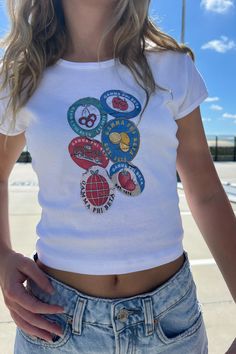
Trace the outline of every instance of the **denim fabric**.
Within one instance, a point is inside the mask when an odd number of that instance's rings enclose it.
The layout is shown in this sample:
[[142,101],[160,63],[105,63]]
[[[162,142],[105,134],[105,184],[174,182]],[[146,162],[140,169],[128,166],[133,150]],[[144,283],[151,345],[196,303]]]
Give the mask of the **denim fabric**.
[[56,291],[52,296],[44,292],[31,279],[27,279],[27,288],[38,298],[46,303],[62,305],[67,312],[60,314],[49,314],[43,315],[49,320],[57,322],[63,329],[63,337],[54,336],[54,342],[50,343],[28,334],[20,328],[16,327],[14,354],[60,353],[77,354],[142,354],[146,353],[155,354],[159,353],[172,354],[208,354],[208,340],[203,316],[201,303],[197,300],[196,286],[191,272],[188,254],[184,249],[185,261],[181,268],[167,281],[152,291],[129,297],[112,299],[89,296],[47,275]]

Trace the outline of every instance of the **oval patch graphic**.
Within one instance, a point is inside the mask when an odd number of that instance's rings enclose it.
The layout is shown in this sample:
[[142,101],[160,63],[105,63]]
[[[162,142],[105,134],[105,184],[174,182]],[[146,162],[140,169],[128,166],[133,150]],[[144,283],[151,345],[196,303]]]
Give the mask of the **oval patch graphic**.
[[103,147],[106,154],[113,162],[123,162],[130,161],[134,158],[138,151],[140,143],[140,136],[139,131],[134,123],[128,120],[120,118],[116,118],[109,121],[104,127],[102,131],[101,138]]
[[93,140],[85,137],[75,137],[70,143],[68,148],[71,157],[76,164],[85,169],[87,169],[94,165],[96,165],[100,166],[104,168],[108,165],[109,161],[103,149],[101,142],[94,139]]
[[141,105],[139,101],[133,96],[123,91],[119,90],[108,90],[101,95],[100,101],[103,108],[107,113],[117,118],[121,117],[126,118],[133,118],[137,116],[141,111]]
[[93,137],[100,133],[102,128],[107,121],[107,114],[104,110],[99,100],[95,98],[91,97],[86,97],[79,100],[69,107],[67,115],[68,122],[71,127],[77,134],[82,136]]
[[143,176],[140,170],[135,166],[131,165],[127,163],[120,162],[113,164],[110,169],[110,176],[114,184],[118,190],[124,193],[129,196],[135,196],[140,194],[143,190],[145,186],[145,181]]
[[115,195],[115,187],[112,182],[107,172],[104,168],[96,166],[92,166],[92,167],[88,169],[84,174],[83,172],[82,178],[80,184],[80,194],[83,201],[88,210],[94,213],[98,214],[102,214],[110,208],[114,199]]

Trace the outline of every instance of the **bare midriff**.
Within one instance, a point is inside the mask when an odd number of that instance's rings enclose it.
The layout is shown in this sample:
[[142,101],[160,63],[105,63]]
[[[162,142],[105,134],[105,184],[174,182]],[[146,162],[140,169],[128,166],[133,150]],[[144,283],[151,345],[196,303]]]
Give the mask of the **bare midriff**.
[[180,269],[183,264],[185,259],[184,255],[183,253],[180,257],[166,264],[145,270],[123,274],[94,275],[77,273],[60,270],[52,268],[42,263],[38,258],[36,261],[37,265],[46,273],[58,280],[68,285],[85,294],[96,297],[110,298],[127,297],[136,295],[151,291],[164,283],[168,280]]

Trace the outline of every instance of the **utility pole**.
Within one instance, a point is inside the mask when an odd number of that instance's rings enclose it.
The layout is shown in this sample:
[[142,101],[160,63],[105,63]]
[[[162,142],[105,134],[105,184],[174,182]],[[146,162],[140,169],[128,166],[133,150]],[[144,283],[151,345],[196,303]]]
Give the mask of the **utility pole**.
[[181,43],[184,43],[185,41],[185,28],[186,12],[186,0],[182,0],[182,22],[181,37]]

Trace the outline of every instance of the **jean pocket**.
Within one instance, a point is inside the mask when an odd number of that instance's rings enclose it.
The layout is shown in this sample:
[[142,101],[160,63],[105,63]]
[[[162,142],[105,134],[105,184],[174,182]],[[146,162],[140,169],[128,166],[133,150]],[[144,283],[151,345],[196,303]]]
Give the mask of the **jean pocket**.
[[62,336],[57,336],[59,335],[54,334],[53,339],[52,337],[53,342],[49,342],[41,338],[33,336],[29,334],[20,328],[18,326],[19,333],[28,341],[33,344],[40,345],[49,348],[53,348],[60,347],[66,344],[70,337],[72,332],[70,326],[67,315],[63,313],[61,314],[46,314],[40,315],[44,318],[50,322],[55,323],[61,327],[63,333]]
[[193,281],[190,287],[182,298],[181,298],[171,306],[155,318],[156,326],[156,332],[162,342],[166,344],[180,340],[192,335],[199,329],[203,323],[203,317],[202,313],[201,306],[197,298],[196,290],[196,286]]

